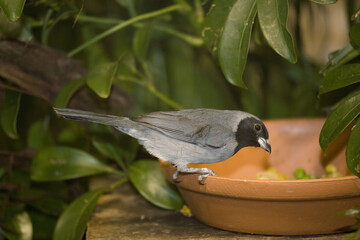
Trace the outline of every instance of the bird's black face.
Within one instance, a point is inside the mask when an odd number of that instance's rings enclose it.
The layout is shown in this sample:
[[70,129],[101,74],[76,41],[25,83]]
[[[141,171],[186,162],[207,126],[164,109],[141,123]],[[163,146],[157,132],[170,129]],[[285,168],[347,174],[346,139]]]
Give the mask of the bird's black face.
[[271,151],[271,147],[268,139],[269,137],[268,132],[265,126],[262,121],[253,117],[249,117],[244,119],[239,123],[238,128],[235,134],[236,134],[236,141],[238,142],[238,146],[236,147],[235,152],[236,152],[242,148],[245,147],[251,146],[256,147],[260,147],[270,153]]

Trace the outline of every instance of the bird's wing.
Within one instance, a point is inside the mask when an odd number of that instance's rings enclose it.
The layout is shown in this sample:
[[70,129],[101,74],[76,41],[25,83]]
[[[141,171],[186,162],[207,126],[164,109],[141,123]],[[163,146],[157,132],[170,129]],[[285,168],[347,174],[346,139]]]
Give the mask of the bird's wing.
[[206,111],[199,109],[197,110],[183,110],[177,111],[155,112],[147,114],[133,120],[146,126],[152,129],[160,132],[172,138],[194,144],[206,147],[217,148],[224,146],[229,138],[234,137],[234,134],[230,128],[222,124],[220,119],[217,123],[216,118],[219,117],[218,113]]

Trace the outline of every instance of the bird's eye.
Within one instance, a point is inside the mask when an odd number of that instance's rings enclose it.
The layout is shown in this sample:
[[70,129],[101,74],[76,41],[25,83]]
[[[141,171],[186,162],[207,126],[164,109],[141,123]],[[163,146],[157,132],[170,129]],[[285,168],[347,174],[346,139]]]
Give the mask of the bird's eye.
[[256,131],[260,131],[262,128],[260,124],[255,124],[254,127]]

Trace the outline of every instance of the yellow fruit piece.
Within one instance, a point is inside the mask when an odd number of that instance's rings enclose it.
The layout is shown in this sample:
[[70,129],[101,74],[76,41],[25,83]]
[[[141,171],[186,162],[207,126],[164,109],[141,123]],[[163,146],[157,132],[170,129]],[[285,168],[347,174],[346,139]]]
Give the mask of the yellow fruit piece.
[[326,165],[325,170],[325,175],[322,176],[322,178],[329,178],[340,177],[343,175],[339,172],[338,172],[337,168],[333,165],[329,164],[330,165]]
[[282,174],[281,174],[275,169],[271,167],[264,171],[260,172],[256,174],[255,179],[264,180],[270,179],[281,180],[285,180],[289,178],[286,175]]
[[337,169],[334,165],[330,164],[328,165],[326,165],[325,170],[326,173],[332,173],[337,172]]
[[187,205],[183,205],[182,209],[180,210],[180,214],[181,212],[184,216],[191,217],[192,215],[191,210]]

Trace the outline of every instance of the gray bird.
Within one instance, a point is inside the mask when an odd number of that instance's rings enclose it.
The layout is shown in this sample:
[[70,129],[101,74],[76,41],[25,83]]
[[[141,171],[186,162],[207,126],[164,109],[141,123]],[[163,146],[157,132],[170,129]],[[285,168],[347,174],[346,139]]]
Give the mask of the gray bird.
[[82,121],[88,121],[113,126],[118,130],[137,139],[145,148],[149,153],[158,158],[171,163],[176,166],[176,171],[172,177],[176,182],[178,173],[200,173],[198,180],[202,184],[204,179],[210,175],[217,175],[210,168],[200,168],[188,167],[188,164],[213,163],[222,161],[230,157],[243,147],[260,147],[270,153],[271,147],[268,138],[268,132],[262,121],[258,118],[246,112],[238,111],[207,109],[190,109],[174,111],[162,111],[146,114],[136,118],[130,118],[101,114],[66,108],[54,108],[56,113],[67,119]]

